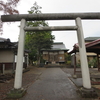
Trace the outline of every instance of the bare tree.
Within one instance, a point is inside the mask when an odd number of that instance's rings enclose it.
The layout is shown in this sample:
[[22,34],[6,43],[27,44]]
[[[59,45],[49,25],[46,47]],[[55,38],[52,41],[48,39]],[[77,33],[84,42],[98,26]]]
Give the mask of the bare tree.
[[[18,14],[19,13],[18,10],[17,10],[14,8],[18,5],[16,4],[21,0],[7,0],[6,2],[3,0],[4,1],[0,0],[0,12],[1,12],[6,15],[7,14]],[[0,33],[1,35],[3,31],[2,26],[3,28],[3,24],[0,17]]]

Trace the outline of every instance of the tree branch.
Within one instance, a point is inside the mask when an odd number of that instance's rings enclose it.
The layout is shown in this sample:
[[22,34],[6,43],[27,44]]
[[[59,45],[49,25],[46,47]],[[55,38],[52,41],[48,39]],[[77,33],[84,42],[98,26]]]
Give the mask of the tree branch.
[[[19,13],[18,10],[17,10],[14,8],[18,5],[16,4],[21,0],[7,0],[7,2],[5,2],[1,0],[0,3],[0,11],[4,13],[2,14],[18,14]],[[3,26],[3,24],[0,17],[0,34],[4,33],[3,32],[3,27],[2,29]]]

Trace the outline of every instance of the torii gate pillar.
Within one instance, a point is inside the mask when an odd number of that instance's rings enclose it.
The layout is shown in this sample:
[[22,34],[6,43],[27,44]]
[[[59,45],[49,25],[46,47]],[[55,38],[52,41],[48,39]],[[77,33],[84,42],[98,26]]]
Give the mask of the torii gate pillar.
[[14,98],[14,99],[22,97],[26,92],[26,89],[23,89],[22,86],[22,80],[23,66],[23,61],[24,49],[25,35],[24,26],[25,28],[26,20],[24,19],[21,20],[20,28],[20,32],[19,39],[18,48],[17,61],[15,75],[14,89],[10,91],[7,95],[7,98]]
[[81,19],[82,18],[77,17],[79,18],[76,18],[77,32],[78,41],[79,47],[80,58],[81,64],[82,77],[83,81],[83,87],[87,89],[90,89],[91,88],[90,79],[89,70],[87,61],[86,52],[84,39],[82,26]]
[[79,18],[76,18],[77,32],[78,41],[79,47],[80,58],[81,64],[82,77],[83,83],[83,88],[82,86],[79,90],[79,94],[80,92],[81,96],[86,98],[86,97],[90,98],[93,97],[97,97],[97,93],[96,92],[91,86],[90,77],[88,65],[86,53],[86,51],[84,39],[83,31],[82,27],[81,18],[77,17]]
[[15,80],[14,87],[16,89],[20,89],[22,86],[22,77],[23,65],[23,61],[24,49],[25,35],[24,26],[25,28],[25,23],[26,23],[25,19],[23,19],[21,20],[20,31],[19,39],[18,48],[17,61],[15,76]]

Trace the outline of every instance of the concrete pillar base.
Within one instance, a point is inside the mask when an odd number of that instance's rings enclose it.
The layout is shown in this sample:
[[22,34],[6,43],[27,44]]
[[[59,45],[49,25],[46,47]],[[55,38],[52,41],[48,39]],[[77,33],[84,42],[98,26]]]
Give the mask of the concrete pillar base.
[[82,87],[78,89],[78,91],[83,98],[97,98],[98,96],[98,95],[94,88],[88,89],[87,89],[83,87]]
[[26,92],[26,89],[22,88],[20,89],[13,89],[8,93],[6,98],[9,99],[16,99],[20,98],[24,96]]

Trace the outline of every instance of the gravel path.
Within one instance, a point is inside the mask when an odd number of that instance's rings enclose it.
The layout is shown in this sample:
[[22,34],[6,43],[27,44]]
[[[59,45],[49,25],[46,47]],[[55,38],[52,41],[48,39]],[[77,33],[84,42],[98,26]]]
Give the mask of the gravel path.
[[[22,80],[23,84],[22,82],[22,87],[25,87],[26,88],[35,81],[38,77],[44,70],[46,68],[40,68],[30,67],[30,69],[29,67],[30,71],[24,73],[23,76],[23,82]],[[4,83],[0,83],[0,100],[3,100],[6,96],[7,93],[12,89],[13,89],[14,85],[14,79],[12,79]]]

